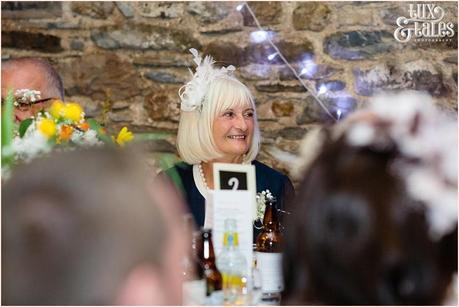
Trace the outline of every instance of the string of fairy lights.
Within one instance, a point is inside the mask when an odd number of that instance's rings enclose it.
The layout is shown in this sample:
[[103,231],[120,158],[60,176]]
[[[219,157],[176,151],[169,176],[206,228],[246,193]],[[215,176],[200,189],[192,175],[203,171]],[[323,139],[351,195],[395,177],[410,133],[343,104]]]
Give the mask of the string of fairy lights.
[[251,32],[250,37],[252,42],[259,43],[266,42],[276,51],[268,55],[267,58],[270,61],[277,57],[281,59],[300,83],[314,98],[327,115],[335,121],[338,121],[343,113],[341,109],[337,107],[336,116],[333,115],[319,96],[327,93],[328,89],[324,83],[320,85],[317,91],[306,84],[305,80],[300,76],[305,75],[311,75],[311,72],[317,68],[317,63],[316,65],[310,56],[303,60],[303,67],[299,73],[295,70],[272,40],[273,34],[271,31],[266,31],[261,25],[254,12],[246,2],[241,2],[235,7],[239,12],[245,7],[252,17],[258,29],[258,31]]

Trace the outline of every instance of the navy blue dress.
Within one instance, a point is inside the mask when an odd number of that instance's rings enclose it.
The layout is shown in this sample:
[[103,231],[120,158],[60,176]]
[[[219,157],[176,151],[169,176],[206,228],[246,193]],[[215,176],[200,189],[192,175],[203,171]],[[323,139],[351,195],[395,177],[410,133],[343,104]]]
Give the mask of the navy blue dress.
[[[278,209],[288,210],[288,204],[294,195],[294,189],[292,184],[288,177],[264,164],[255,160],[251,162],[255,167],[257,193],[270,189],[272,195],[276,197]],[[181,179],[182,187],[179,187],[183,193],[189,209],[194,218],[195,222],[198,227],[202,227],[204,225],[205,213],[205,199],[199,191],[194,181],[193,174],[193,166],[184,162],[180,162],[165,172],[169,177],[173,177],[174,169]],[[254,227],[254,236],[259,232]]]

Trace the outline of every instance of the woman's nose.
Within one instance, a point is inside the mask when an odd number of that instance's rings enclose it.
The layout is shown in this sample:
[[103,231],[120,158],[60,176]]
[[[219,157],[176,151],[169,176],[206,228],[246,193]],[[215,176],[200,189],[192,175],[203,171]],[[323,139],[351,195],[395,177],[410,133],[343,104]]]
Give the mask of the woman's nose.
[[248,126],[247,125],[246,120],[243,115],[238,115],[236,119],[235,127],[243,131],[246,131]]

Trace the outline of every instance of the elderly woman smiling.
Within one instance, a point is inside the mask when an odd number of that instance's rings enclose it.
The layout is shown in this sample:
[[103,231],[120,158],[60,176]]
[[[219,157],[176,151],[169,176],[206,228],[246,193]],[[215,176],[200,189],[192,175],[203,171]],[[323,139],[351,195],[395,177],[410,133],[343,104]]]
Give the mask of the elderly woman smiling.
[[293,187],[288,177],[260,162],[255,160],[260,146],[260,133],[257,120],[254,100],[248,88],[231,74],[234,70],[233,66],[218,68],[213,67],[214,60],[208,55],[203,61],[195,49],[191,49],[197,68],[192,80],[182,87],[179,93],[181,100],[181,114],[177,139],[177,149],[183,161],[165,172],[170,175],[175,171],[180,177],[185,198],[197,225],[208,227],[206,215],[206,202],[209,190],[213,189],[213,162],[252,164],[255,165],[257,193],[268,189],[277,199],[280,207],[283,207],[284,200],[293,194]]

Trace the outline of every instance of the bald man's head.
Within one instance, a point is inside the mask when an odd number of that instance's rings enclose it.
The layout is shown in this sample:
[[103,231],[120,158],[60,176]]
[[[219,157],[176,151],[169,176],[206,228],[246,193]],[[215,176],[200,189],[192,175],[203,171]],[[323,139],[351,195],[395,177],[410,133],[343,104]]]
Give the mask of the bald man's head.
[[[40,99],[57,98],[63,101],[64,97],[64,92],[63,83],[60,77],[54,68],[49,63],[44,60],[36,58],[19,58],[2,61],[1,73],[1,96],[3,100],[6,96],[11,88],[14,92],[19,89],[26,89],[40,91]],[[18,122],[35,115],[39,111],[48,106],[43,102],[30,105],[24,105],[15,108],[15,117]]]
[[6,97],[8,91],[11,87],[14,91],[20,89],[31,89],[41,91],[41,99],[53,97],[63,100],[64,96],[64,90],[62,81],[60,77],[53,67],[47,62],[41,59],[35,58],[18,58],[16,59],[2,61],[1,78],[2,83],[1,87],[2,91],[2,98]]

